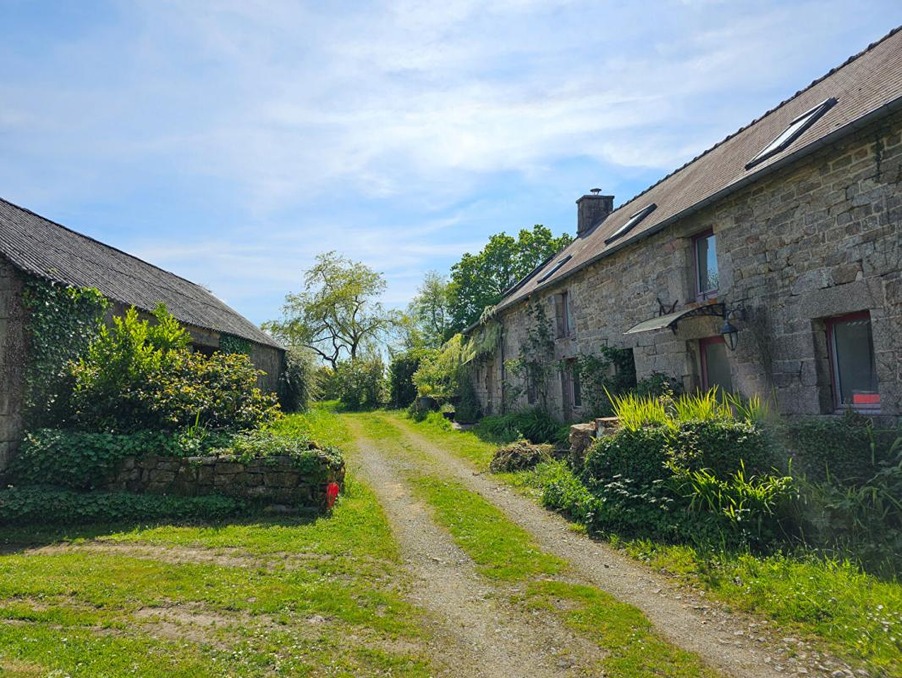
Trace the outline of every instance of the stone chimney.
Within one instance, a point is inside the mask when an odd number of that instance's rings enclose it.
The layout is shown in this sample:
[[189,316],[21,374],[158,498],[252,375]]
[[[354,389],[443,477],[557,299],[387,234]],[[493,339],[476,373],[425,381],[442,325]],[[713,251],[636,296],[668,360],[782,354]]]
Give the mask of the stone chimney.
[[576,201],[578,209],[577,237],[582,237],[592,229],[606,219],[609,214],[613,211],[613,204],[614,196],[608,195],[601,195],[601,189],[596,188],[591,190],[589,195],[585,195]]

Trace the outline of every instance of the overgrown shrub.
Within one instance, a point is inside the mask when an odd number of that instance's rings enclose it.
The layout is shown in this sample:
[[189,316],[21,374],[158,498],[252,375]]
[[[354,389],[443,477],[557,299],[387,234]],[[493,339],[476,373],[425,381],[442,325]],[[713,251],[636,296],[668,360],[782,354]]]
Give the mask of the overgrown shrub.
[[522,471],[534,467],[540,463],[551,460],[553,448],[549,445],[534,445],[525,440],[520,440],[513,443],[499,447],[490,463],[490,470],[495,473]]
[[339,363],[335,373],[338,395],[343,406],[351,410],[358,410],[376,408],[385,404],[386,400],[384,364],[379,356],[370,358],[360,358]]
[[129,493],[81,492],[54,490],[36,487],[0,489],[0,525],[16,526],[54,524],[76,525],[96,523],[137,522],[144,524],[156,521],[214,521],[247,514],[251,508],[247,502],[238,499],[216,495],[184,497],[133,494]]
[[567,438],[569,427],[554,420],[550,414],[539,408],[498,415],[488,416],[481,419],[476,429],[477,433],[486,439],[501,443],[509,443],[521,438],[525,439],[534,444],[544,443],[561,444],[565,442]]
[[69,366],[74,381],[69,422],[78,429],[97,432],[127,433],[142,430],[180,430],[195,426],[210,430],[236,431],[254,428],[278,415],[275,395],[261,392],[256,385],[258,373],[247,355],[216,353],[209,357],[189,351],[189,335],[162,306],[155,311],[156,323],[141,319],[133,307],[123,316],[114,318],[112,327],[103,326],[85,356]]
[[566,515],[570,518],[584,525],[592,524],[598,505],[598,501],[564,461],[547,461],[538,465],[535,470],[536,482],[543,492],[541,496],[543,505]]
[[278,390],[279,403],[282,411],[286,413],[306,412],[310,403],[318,397],[318,391],[316,379],[317,373],[313,357],[309,352],[296,349],[290,349],[286,352],[284,369],[279,379]]
[[753,475],[769,474],[775,464],[775,456],[771,442],[765,431],[749,422],[716,420],[702,421],[682,421],[674,434],[672,445],[673,461],[678,467],[694,472],[709,470],[716,478],[726,478],[740,471]]
[[806,537],[810,544],[822,550],[835,552],[859,562],[870,571],[889,577],[896,577],[902,574],[902,435],[884,453],[892,459],[878,462],[874,473],[870,478],[848,482],[833,476],[818,481],[802,480]]
[[410,406],[415,400],[417,396],[417,388],[413,381],[413,376],[419,367],[421,358],[423,352],[418,350],[412,350],[393,356],[389,369],[389,396],[391,405],[396,408],[404,408]]
[[676,399],[666,395],[658,398],[627,396],[614,398],[621,427],[615,434],[601,438],[587,454],[583,471],[584,482],[599,502],[591,524],[594,529],[623,536],[694,542],[698,544],[765,547],[794,529],[793,499],[798,492],[789,478],[773,472],[772,445],[764,432],[747,418],[735,420],[734,410],[743,413],[757,411],[757,405],[734,409],[729,401],[718,399],[715,392]]
[[881,463],[891,461],[890,449],[895,439],[901,432],[897,429],[883,429],[875,428],[872,421],[864,416],[850,411],[838,419],[830,417],[787,422],[781,427],[780,438],[791,460],[793,471],[804,475],[809,481],[820,482],[832,478],[845,484],[856,485],[872,477],[879,469]]

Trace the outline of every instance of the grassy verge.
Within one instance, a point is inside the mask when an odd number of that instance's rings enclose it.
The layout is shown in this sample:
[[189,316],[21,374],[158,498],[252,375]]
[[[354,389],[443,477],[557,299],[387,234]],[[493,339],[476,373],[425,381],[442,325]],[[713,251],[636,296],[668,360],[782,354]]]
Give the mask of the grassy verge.
[[[432,674],[425,652],[419,611],[405,601],[403,567],[381,508],[367,486],[350,481],[331,516],[313,519],[279,518],[188,526],[161,525],[95,526],[88,529],[1,530],[0,540],[0,675],[145,676],[396,675],[423,676]],[[340,422],[326,411],[318,411],[305,421],[286,419],[280,425],[321,431],[312,437],[334,444],[346,435]]]
[[[719,675],[703,664],[697,656],[679,649],[656,635],[650,623],[639,610],[595,588],[567,582],[567,563],[553,554],[543,551],[528,533],[510,520],[492,504],[455,481],[411,470],[407,475],[417,493],[427,501],[435,512],[436,520],[448,530],[457,544],[474,562],[478,571],[489,579],[520,586],[514,600],[528,609],[542,609],[558,617],[567,625],[606,651],[601,667],[605,675],[639,677],[643,676],[698,677]],[[392,414],[380,413],[359,418],[368,437],[392,445],[412,458],[423,458],[405,439],[402,430],[405,424]],[[417,426],[417,432],[428,431],[427,437],[446,448],[456,434],[438,425]],[[470,444],[467,449],[479,451],[479,446]],[[480,451],[486,466],[488,462]]]
[[793,633],[810,634],[823,639],[834,653],[851,661],[861,663],[877,676],[902,676],[902,586],[897,582],[885,582],[863,573],[854,564],[806,555],[790,556],[781,554],[765,557],[756,557],[747,553],[703,553],[686,546],[666,546],[643,541],[620,544],[626,552],[658,569],[691,583],[700,582],[721,600],[738,609],[766,615]]
[[[788,634],[820,639],[834,654],[852,663],[861,665],[878,676],[902,676],[902,583],[883,581],[863,573],[853,564],[815,557],[809,554],[757,557],[747,553],[714,553],[701,551],[688,546],[671,546],[646,542],[615,542],[634,557],[689,584],[702,586],[731,607],[766,616],[781,625]],[[495,476],[540,501],[546,490],[563,495],[562,501],[577,515],[584,504],[581,485],[562,464],[558,468]],[[473,447],[475,436],[469,432],[435,431],[435,427],[413,424],[417,432],[457,456],[473,460],[471,454],[460,449]],[[487,468],[487,463],[476,465],[481,469]]]

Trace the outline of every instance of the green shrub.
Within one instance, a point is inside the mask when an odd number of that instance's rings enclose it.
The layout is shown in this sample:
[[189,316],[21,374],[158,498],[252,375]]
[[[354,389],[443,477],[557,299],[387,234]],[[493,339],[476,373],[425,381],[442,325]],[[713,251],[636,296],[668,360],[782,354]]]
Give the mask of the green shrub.
[[339,364],[335,372],[335,376],[339,398],[343,406],[350,410],[360,410],[377,408],[385,404],[385,372],[382,360],[378,357],[371,357],[345,361]]
[[771,441],[762,429],[748,422],[713,419],[706,421],[685,421],[680,424],[672,443],[673,463],[682,468],[692,471],[708,470],[717,478],[724,479],[742,470],[754,475],[769,473],[774,466],[775,458]]
[[278,390],[279,403],[282,411],[286,413],[306,412],[311,401],[315,400],[318,394],[316,379],[317,372],[313,357],[307,352],[294,349],[290,349],[286,352],[284,369],[279,379]]
[[478,434],[484,438],[502,443],[513,442],[520,438],[524,438],[534,444],[546,443],[555,444],[563,443],[567,438],[569,427],[558,422],[549,414],[541,409],[536,408],[502,415],[487,416],[481,419],[476,429]]
[[793,472],[804,474],[812,482],[821,482],[831,478],[853,486],[868,479],[878,471],[880,464],[891,460],[890,449],[895,439],[900,433],[898,429],[876,429],[868,418],[851,411],[841,418],[822,418],[788,422],[780,429],[781,440],[791,460]]
[[13,526],[44,524],[62,524],[75,525],[97,523],[130,522],[146,523],[164,520],[195,521],[213,521],[247,514],[251,507],[242,500],[216,495],[193,497],[183,497],[93,492],[85,493],[31,487],[0,490],[0,525]]
[[419,367],[423,351],[411,350],[393,357],[389,367],[389,395],[391,406],[398,408],[404,408],[410,406],[415,400],[417,396],[417,389],[413,381],[413,376]]
[[69,366],[75,386],[71,398],[71,421],[77,429],[98,432],[128,433],[143,430],[183,430],[194,426],[209,430],[236,431],[253,428],[274,418],[278,413],[275,395],[262,393],[256,386],[258,374],[247,355],[216,352],[210,357],[191,352],[188,346],[190,336],[161,305],[155,312],[156,324],[140,319],[133,307],[123,316],[114,318],[112,327],[102,327],[96,340],[92,342],[86,355]]
[[255,384],[259,373],[247,355],[216,352],[208,357],[202,354],[180,351],[170,368],[149,375],[146,385],[135,385],[140,402],[146,406],[146,416],[154,424],[149,427],[167,430],[182,430],[193,426],[212,431],[241,431],[253,429],[271,421],[279,415],[276,394],[262,392]]
[[649,485],[655,481],[667,479],[673,474],[668,465],[671,459],[671,437],[666,429],[658,427],[634,429],[621,429],[614,434],[600,438],[589,451],[586,457],[583,477],[590,488],[617,478],[626,478],[644,485]]
[[541,499],[544,506],[560,512],[583,525],[591,525],[597,510],[598,501],[574,473],[565,462],[557,461],[548,461],[538,465],[535,470],[536,480],[542,491]]
[[870,571],[889,577],[896,577],[902,574],[902,485],[902,436],[890,447],[895,456],[892,460],[879,462],[877,471],[867,480],[850,484],[833,477],[820,481],[803,481],[803,495],[808,541],[822,550],[835,551],[858,562]]

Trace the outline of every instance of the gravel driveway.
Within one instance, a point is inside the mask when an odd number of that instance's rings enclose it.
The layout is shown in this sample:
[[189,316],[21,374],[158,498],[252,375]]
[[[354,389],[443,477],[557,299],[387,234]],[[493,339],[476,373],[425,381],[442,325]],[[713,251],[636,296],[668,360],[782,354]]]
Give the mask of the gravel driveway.
[[418,452],[410,455],[394,444],[367,439],[358,420],[348,418],[358,449],[351,462],[352,472],[361,475],[375,490],[389,520],[414,583],[412,601],[430,613],[433,638],[430,654],[444,676],[604,676],[599,666],[605,650],[575,634],[552,615],[512,604],[517,589],[478,576],[471,560],[456,545],[448,533],[434,521],[429,506],[417,498],[403,476],[412,470],[456,480],[503,511],[509,519],[530,533],[543,550],[570,562],[568,580],[594,586],[641,610],[666,640],[701,657],[705,663],[727,676],[771,677],[795,675],[840,677],[866,675],[852,672],[846,665],[811,648],[806,642],[785,636],[764,621],[729,612],[705,598],[702,592],[677,587],[673,582],[603,544],[573,531],[564,518],[549,512],[422,437],[406,422],[392,418],[405,437],[405,445]]

